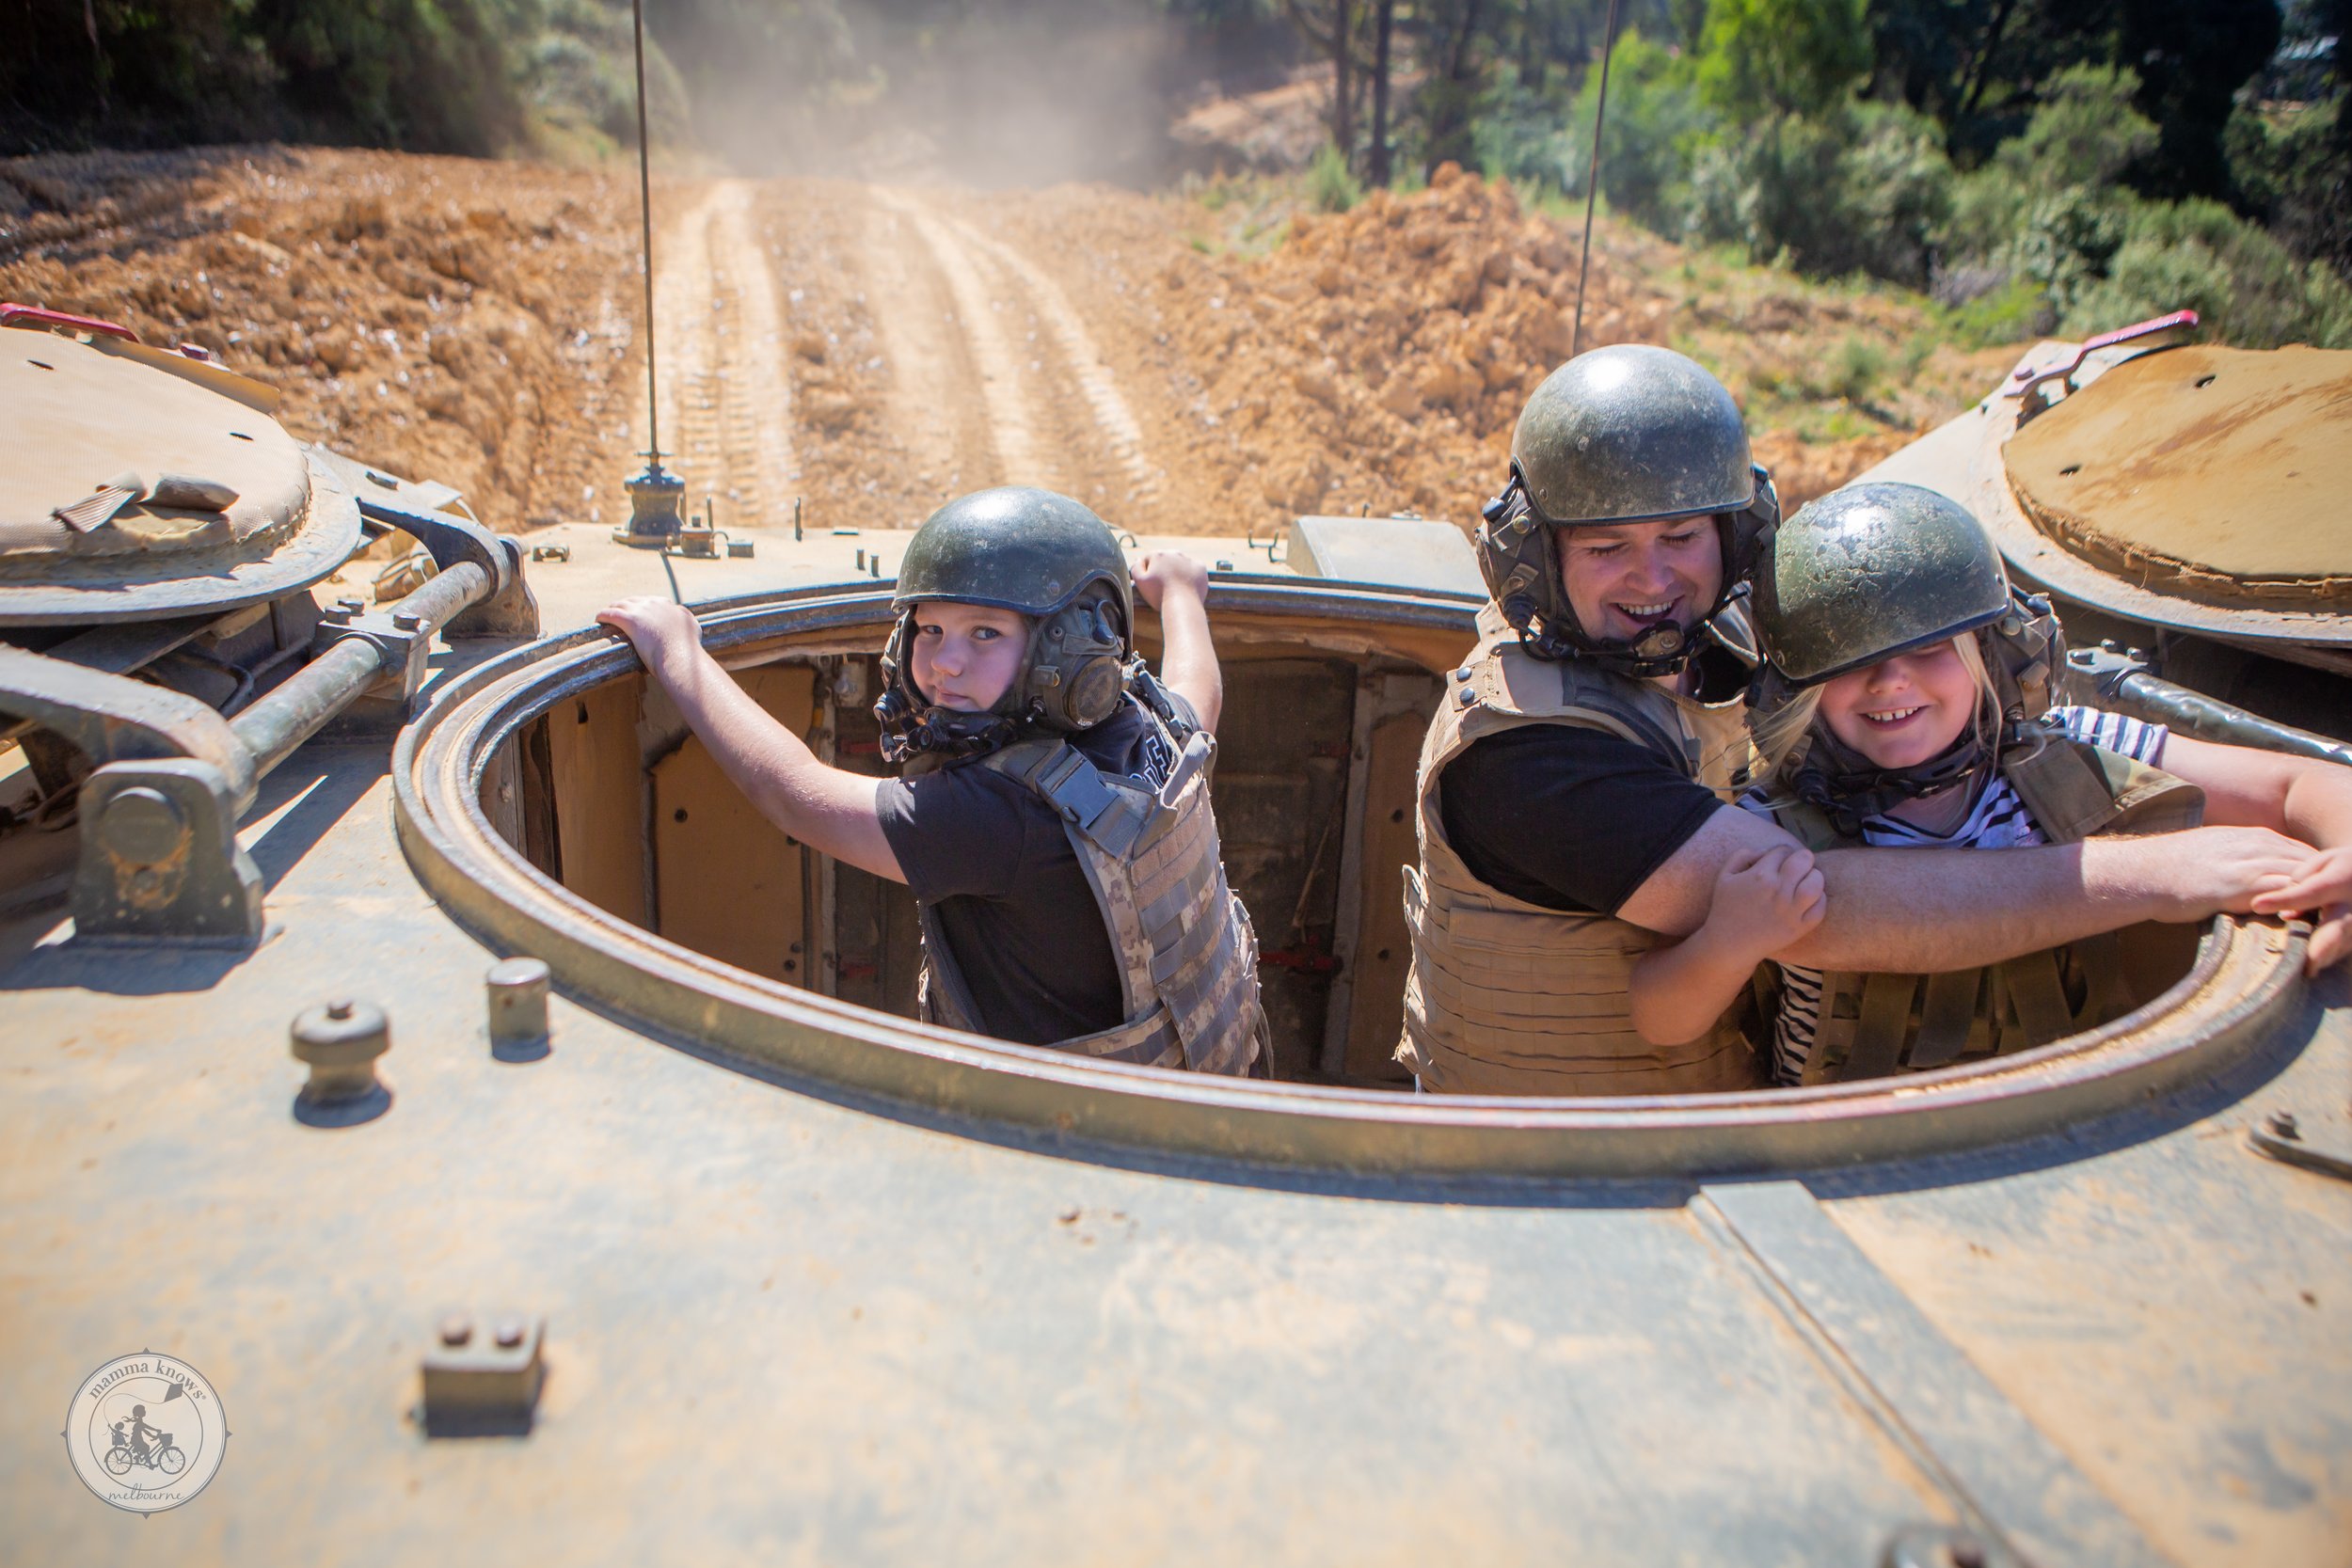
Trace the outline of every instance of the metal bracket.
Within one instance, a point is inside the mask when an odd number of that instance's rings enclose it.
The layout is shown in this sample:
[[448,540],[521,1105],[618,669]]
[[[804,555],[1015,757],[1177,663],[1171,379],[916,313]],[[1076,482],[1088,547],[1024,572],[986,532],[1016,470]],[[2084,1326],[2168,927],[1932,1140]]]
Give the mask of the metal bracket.
[[422,1423],[429,1436],[524,1435],[530,1432],[544,1376],[545,1319],[513,1312],[494,1314],[487,1324],[478,1326],[469,1313],[453,1312],[444,1317],[421,1363]]
[[66,739],[96,763],[190,757],[217,768],[230,793],[232,819],[253,798],[257,774],[251,755],[219,714],[201,702],[165,688],[0,644],[0,712],[26,719]]
[[2136,324],[2087,339],[2065,362],[2048,367],[2023,366],[2012,375],[2015,385],[2002,394],[2020,398],[2017,424],[2021,427],[2056,403],[2046,390],[2051,382],[2059,382],[2070,396],[2077,388],[2074,377],[2092,354],[2130,342],[2138,343],[2144,353],[2186,342],[2199,325],[2200,317],[2195,310],[2183,310]]
[[2333,1117],[2315,1126],[2294,1113],[2278,1111],[2249,1131],[2249,1145],[2255,1151],[2276,1161],[2342,1180],[2352,1180],[2352,1132]]
[[467,560],[481,565],[493,586],[490,594],[442,627],[445,638],[536,638],[540,631],[540,613],[524,574],[524,547],[518,539],[498,534],[476,521],[444,509],[460,504],[444,486],[413,484],[366,467],[332,452],[312,449],[350,489],[364,520],[409,533],[422,545],[441,572]]
[[167,939],[244,946],[259,941],[263,926],[262,877],[234,836],[240,806],[230,781],[220,769],[203,761],[183,758],[109,764],[95,770],[80,789],[80,857],[71,895],[77,938]]

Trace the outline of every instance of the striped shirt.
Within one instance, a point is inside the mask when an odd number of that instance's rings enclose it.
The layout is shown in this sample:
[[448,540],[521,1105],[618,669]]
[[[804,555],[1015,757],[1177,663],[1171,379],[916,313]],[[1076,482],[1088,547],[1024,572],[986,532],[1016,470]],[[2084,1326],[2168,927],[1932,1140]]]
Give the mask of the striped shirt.
[[[1981,790],[1963,821],[1945,834],[1933,833],[1900,818],[1872,815],[1861,822],[1864,843],[1879,847],[2010,848],[2039,846],[2047,842],[2007,778],[1996,771]],[[1773,1033],[1774,1082],[1784,1085],[1799,1085],[1815,1043],[1822,987],[1821,972],[1796,965],[1781,965],[1780,1004]],[[2116,713],[2082,706],[2053,708],[2041,721],[2050,731],[2153,766],[2158,765],[2169,730]],[[1740,807],[1769,817],[1771,793],[1760,785],[1740,798]]]

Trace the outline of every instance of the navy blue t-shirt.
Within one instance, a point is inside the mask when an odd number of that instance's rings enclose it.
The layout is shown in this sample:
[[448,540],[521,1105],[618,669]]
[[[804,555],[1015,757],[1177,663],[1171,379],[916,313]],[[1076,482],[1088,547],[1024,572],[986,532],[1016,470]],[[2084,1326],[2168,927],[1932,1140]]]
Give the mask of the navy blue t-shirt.
[[[1059,816],[1029,785],[972,760],[910,779],[888,781],[876,795],[881,825],[917,901],[934,911],[989,1035],[1041,1046],[1098,1032],[1126,1022],[1120,971],[1097,902]],[[1106,777],[1129,776],[1156,791],[1169,776],[1176,755],[1152,720],[1131,700],[1109,720],[1069,739]],[[1168,692],[1184,735],[1198,720],[1182,698]]]

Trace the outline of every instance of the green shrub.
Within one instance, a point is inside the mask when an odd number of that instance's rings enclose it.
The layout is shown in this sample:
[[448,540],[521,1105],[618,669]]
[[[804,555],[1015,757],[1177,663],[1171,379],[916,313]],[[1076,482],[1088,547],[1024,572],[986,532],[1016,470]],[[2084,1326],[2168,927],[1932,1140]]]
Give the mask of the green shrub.
[[2060,326],[2069,336],[2093,333],[2182,308],[2198,309],[2207,335],[2241,346],[2265,348],[2296,341],[2322,347],[2352,347],[2352,292],[2325,263],[2299,261],[2269,235],[2214,201],[2193,199],[2175,203],[2135,202],[2128,212],[2125,236],[2100,276],[2083,280],[2063,299]]
[[1309,171],[1309,197],[1316,211],[1328,214],[1344,213],[1361,199],[1362,189],[1336,145],[1327,143],[1318,152]]
[[1703,238],[1738,241],[1757,261],[1784,256],[1799,270],[1824,277],[1864,273],[1918,287],[1927,285],[1937,237],[1951,209],[1953,175],[1930,121],[1900,106],[1861,103],[1821,119],[1781,117],[1738,146],[1715,144],[1702,150],[1693,172],[1691,230]]

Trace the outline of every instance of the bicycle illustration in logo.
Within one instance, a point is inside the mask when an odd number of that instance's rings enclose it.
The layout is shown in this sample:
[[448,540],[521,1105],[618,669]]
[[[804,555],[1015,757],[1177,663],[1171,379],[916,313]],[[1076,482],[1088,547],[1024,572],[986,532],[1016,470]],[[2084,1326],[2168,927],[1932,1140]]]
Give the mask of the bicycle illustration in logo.
[[103,1460],[108,1473],[119,1478],[127,1476],[135,1465],[155,1470],[167,1477],[177,1477],[186,1466],[186,1456],[172,1441],[172,1434],[146,1424],[146,1406],[135,1405],[131,1417],[113,1422],[111,1428],[115,1440]]

